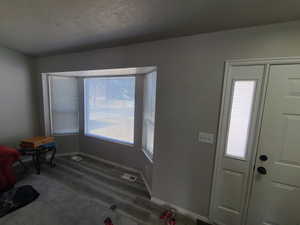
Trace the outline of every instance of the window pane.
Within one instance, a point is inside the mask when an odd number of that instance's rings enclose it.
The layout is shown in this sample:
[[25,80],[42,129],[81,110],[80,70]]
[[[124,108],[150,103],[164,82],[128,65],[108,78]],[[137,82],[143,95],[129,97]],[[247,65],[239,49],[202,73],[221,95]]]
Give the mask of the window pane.
[[144,150],[146,150],[148,154],[152,157],[153,153],[154,135],[154,123],[152,121],[148,120],[144,120],[143,127],[143,146]]
[[256,81],[235,81],[234,84],[233,94],[232,101],[229,127],[228,132],[228,136],[226,150],[226,154],[232,156],[241,158],[245,158],[247,149],[248,135],[249,128],[251,119],[252,108],[254,96],[255,91]]
[[51,107],[52,127],[52,131],[54,134],[79,133],[79,110],[78,81],[76,78],[68,77],[64,77],[50,76],[51,87],[50,91],[51,95]]
[[153,152],[154,138],[155,111],[156,89],[156,72],[153,72],[146,75],[145,74],[144,81],[144,95],[143,102],[144,100],[143,119],[143,135],[142,142],[143,148],[152,159]]
[[85,80],[85,133],[89,135],[102,137],[132,144],[134,143],[134,122],[135,100],[135,77],[115,77],[113,78],[90,78]]

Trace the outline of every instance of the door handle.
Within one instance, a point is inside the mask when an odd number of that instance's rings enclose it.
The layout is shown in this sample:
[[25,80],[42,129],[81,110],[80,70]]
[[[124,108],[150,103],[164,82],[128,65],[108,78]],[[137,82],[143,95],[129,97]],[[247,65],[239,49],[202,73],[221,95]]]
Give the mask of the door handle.
[[261,175],[266,175],[267,173],[267,171],[265,167],[258,167],[257,169],[258,173],[263,174]]

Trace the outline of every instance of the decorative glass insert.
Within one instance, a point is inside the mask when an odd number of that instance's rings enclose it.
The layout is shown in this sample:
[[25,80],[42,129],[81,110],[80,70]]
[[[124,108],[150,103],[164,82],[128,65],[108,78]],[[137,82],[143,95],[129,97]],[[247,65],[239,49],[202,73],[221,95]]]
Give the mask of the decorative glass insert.
[[247,146],[249,135],[249,130],[251,122],[252,112],[252,108],[255,94],[256,84],[256,80],[241,80],[237,81],[234,81],[233,87],[233,91],[229,123],[227,142],[226,149],[226,155],[239,158],[245,159],[247,151]]

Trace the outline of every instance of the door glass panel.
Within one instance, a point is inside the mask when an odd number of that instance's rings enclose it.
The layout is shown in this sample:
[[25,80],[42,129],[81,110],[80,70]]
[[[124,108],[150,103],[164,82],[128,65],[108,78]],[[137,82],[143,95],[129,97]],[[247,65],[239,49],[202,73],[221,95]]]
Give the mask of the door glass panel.
[[244,159],[246,155],[249,130],[251,120],[252,108],[254,98],[256,82],[255,80],[245,80],[241,81],[234,81],[230,116],[228,133],[226,149],[226,155]]

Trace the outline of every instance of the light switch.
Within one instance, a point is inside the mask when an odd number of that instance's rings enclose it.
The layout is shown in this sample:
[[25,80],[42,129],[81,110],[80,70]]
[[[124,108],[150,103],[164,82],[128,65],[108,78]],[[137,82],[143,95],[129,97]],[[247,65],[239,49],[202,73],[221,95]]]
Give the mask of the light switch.
[[198,141],[203,143],[214,144],[214,135],[213,133],[199,132],[198,139]]

